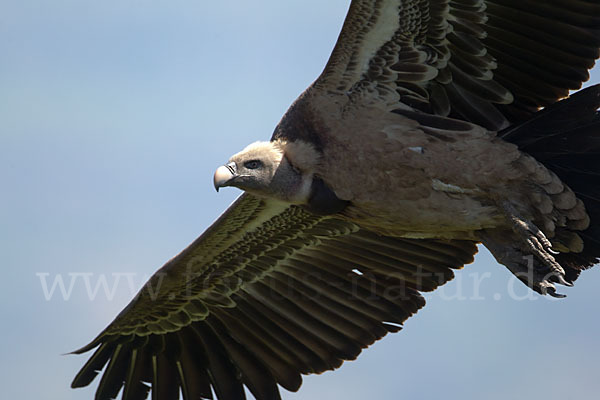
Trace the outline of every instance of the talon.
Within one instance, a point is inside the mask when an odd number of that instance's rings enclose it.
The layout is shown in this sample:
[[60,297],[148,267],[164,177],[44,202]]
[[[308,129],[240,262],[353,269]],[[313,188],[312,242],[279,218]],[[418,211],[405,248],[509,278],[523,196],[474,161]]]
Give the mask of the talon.
[[561,253],[559,252],[554,250],[550,247],[549,246],[546,250],[550,253],[554,255],[557,255]]
[[558,275],[555,275],[557,279],[559,284],[569,287],[575,286],[573,284],[573,283],[568,282],[565,280],[563,275],[562,275],[556,274]]
[[555,288],[553,287],[548,287],[547,290],[547,294],[555,298],[563,298],[567,297],[567,296],[563,294],[557,293]]

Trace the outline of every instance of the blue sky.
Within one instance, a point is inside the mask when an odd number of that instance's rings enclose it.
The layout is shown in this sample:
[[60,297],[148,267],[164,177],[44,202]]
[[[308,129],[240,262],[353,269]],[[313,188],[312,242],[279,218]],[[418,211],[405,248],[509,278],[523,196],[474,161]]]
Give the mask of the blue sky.
[[[91,399],[97,382],[90,389],[70,390],[69,383],[87,357],[60,355],[87,343],[117,315],[149,275],[199,235],[239,193],[232,189],[215,193],[211,182],[214,169],[251,141],[266,140],[290,103],[320,73],[336,40],[349,0],[257,1],[161,1],[1,0],[0,5],[0,179],[0,245],[3,273],[0,307],[2,322],[0,377],[4,398]],[[306,378],[299,394],[284,393],[284,399],[413,399],[452,398],[470,399],[593,398],[600,390],[598,371],[600,326],[597,287],[600,283],[600,268],[586,272],[564,300],[556,301],[530,294],[484,251],[442,291],[428,295],[428,306],[407,322],[403,332],[385,338],[336,372]],[[600,69],[592,73],[592,82],[600,82]],[[59,278],[65,284],[64,293],[55,285]]]

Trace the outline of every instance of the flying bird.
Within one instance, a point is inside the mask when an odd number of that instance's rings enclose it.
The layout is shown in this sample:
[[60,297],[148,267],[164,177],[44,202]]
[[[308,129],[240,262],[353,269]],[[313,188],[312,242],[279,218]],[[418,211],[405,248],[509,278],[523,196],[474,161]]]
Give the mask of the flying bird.
[[156,272],[126,308],[92,342],[74,353],[94,352],[72,382],[72,388],[88,386],[103,369],[95,399],[114,399],[121,390],[123,400],[145,399],[151,391],[153,399],[213,399],[245,399],[244,386],[259,400],[280,399],[279,388],[297,392],[305,375],[335,369],[389,332],[399,332],[405,320],[426,304],[420,292],[431,291],[452,279],[456,270],[473,261],[479,243],[531,289],[543,295],[562,296],[558,287],[571,286],[583,270],[596,264],[600,255],[600,85],[568,95],[570,90],[579,89],[600,54],[600,5],[594,0],[353,0],[334,50],[320,77],[288,108],[269,141],[253,143],[230,158],[214,174],[214,188],[237,187],[245,192],[195,241]]

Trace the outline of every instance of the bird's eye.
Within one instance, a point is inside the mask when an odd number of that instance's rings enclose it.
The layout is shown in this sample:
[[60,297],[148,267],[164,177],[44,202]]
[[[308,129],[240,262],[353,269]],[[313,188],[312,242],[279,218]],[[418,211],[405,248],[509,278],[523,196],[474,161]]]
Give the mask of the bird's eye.
[[263,163],[259,160],[251,160],[246,162],[245,161],[244,166],[248,169],[255,169],[259,168],[262,164]]

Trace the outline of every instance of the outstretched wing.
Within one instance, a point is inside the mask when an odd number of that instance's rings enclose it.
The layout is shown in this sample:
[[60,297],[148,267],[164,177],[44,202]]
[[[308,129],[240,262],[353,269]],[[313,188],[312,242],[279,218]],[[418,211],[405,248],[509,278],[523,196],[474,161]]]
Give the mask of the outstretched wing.
[[400,239],[375,235],[349,222],[311,214],[296,206],[288,206],[244,194],[199,238],[157,272],[141,290],[137,296],[97,338],[75,354],[98,348],[75,378],[72,387],[87,386],[106,365],[96,393],[96,399],[114,398],[123,388],[123,399],[144,399],[152,389],[154,399],[178,399],[180,389],[184,399],[212,398],[211,386],[219,399],[244,399],[244,384],[259,400],[279,398],[279,385],[293,392],[301,386],[301,374],[318,373],[339,367],[343,361],[356,358],[361,350],[390,332],[400,331],[402,323],[426,303],[418,291],[429,291],[453,278],[453,269],[472,261],[476,248],[474,242]]
[[600,55],[600,2],[592,0],[353,0],[342,30],[329,62],[312,89],[337,93],[384,103],[391,108],[402,109],[402,104],[428,113],[466,120],[494,130],[522,121],[540,108],[568,95],[569,89],[578,89],[589,76],[588,71]]

